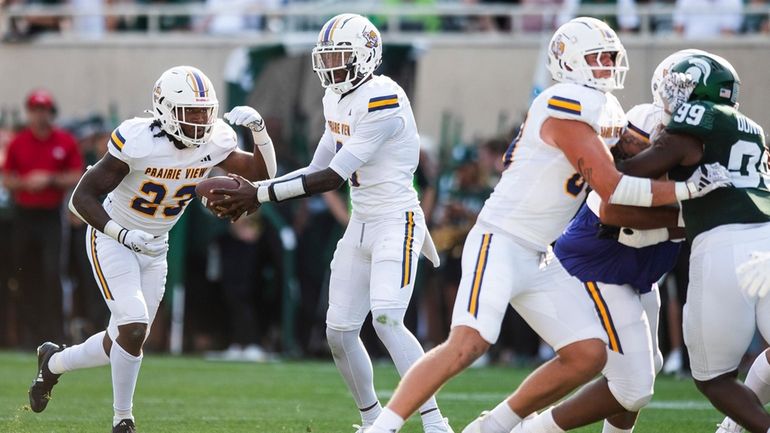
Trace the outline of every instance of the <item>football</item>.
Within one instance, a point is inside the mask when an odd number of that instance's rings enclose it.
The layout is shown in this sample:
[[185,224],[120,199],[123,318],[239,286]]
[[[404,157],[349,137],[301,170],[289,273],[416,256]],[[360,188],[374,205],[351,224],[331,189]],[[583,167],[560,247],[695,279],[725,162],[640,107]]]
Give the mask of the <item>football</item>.
[[225,198],[225,196],[220,194],[213,194],[210,192],[214,189],[222,188],[227,189],[235,189],[240,185],[238,181],[230,177],[224,176],[216,176],[204,180],[197,184],[195,191],[197,196],[205,207],[209,208],[209,202]]

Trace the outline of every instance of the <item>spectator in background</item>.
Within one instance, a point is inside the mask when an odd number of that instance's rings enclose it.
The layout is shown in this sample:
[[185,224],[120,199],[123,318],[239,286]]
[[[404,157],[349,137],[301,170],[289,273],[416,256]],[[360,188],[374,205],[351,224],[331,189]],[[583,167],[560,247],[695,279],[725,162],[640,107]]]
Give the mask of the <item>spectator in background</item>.
[[578,9],[583,5],[588,6],[614,5],[617,7],[616,14],[592,16],[605,22],[614,29],[624,32],[629,32],[638,29],[640,25],[640,20],[636,8],[636,0],[564,0],[563,7],[558,19],[560,25],[568,21],[577,16]]
[[261,15],[254,13],[254,9],[269,9],[279,7],[283,0],[206,0],[205,4],[210,13],[197,27],[199,31],[205,32],[218,35],[230,35],[259,30],[264,27]]
[[675,31],[687,39],[702,39],[715,38],[725,35],[734,34],[740,31],[743,19],[743,5],[742,0],[677,0],[673,18]]
[[[10,289],[8,284],[12,270],[12,258],[10,248],[0,248],[0,348],[15,343],[10,338],[11,329],[10,324]],[[12,214],[10,192],[0,183],[0,239],[10,239],[12,231],[11,218]],[[10,121],[9,111],[4,108],[0,112],[0,168],[4,165],[8,145],[13,135],[13,126]],[[4,176],[0,170],[0,181]]]
[[48,337],[58,340],[62,339],[62,293],[60,277],[60,254],[62,231],[62,209],[65,193],[76,184],[82,172],[82,158],[74,138],[68,133],[54,126],[53,121],[56,111],[55,103],[50,93],[44,90],[36,90],[29,95],[26,102],[27,126],[16,135],[9,145],[4,166],[4,184],[12,193],[15,204],[11,245],[13,252],[14,274],[21,302],[19,312],[22,337],[21,342],[24,347],[33,347]]
[[[770,33],[770,21],[766,13],[747,13],[744,15],[743,30],[746,33]],[[768,4],[768,0],[749,0],[747,5],[751,7],[763,7]]]

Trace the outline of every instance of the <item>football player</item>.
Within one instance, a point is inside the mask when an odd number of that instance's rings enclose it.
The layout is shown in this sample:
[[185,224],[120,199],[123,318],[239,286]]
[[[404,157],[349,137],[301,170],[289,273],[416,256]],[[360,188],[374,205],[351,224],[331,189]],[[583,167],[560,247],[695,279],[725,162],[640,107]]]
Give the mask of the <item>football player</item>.
[[[513,432],[563,432],[606,418],[602,433],[630,433],[635,425],[639,409],[648,403],[653,393],[654,378],[663,366],[663,357],[659,350],[657,338],[660,303],[657,281],[674,266],[679,252],[679,244],[667,241],[673,233],[679,239],[684,237],[684,230],[678,227],[678,207],[641,208],[605,204],[593,190],[576,216],[556,242],[554,252],[568,272],[581,280],[589,293],[602,302],[598,312],[609,338],[608,357],[603,376],[560,404],[520,424]],[[658,91],[669,69],[689,55],[706,53],[699,50],[681,50],[665,58],[655,70],[651,83],[654,103],[635,106],[627,113],[628,123],[626,131],[611,151],[616,162],[632,157],[650,146],[651,141],[670,117],[665,111]]]
[[[382,410],[375,392],[371,361],[359,337],[360,330],[367,315],[371,310],[374,329],[390,354],[398,371],[402,374],[424,353],[418,341],[404,325],[403,320],[412,294],[419,255],[421,251],[437,266],[438,260],[412,181],[418,163],[420,142],[409,99],[399,85],[386,76],[373,74],[381,61],[382,45],[379,31],[363,16],[344,13],[331,19],[323,26],[312,54],[313,67],[326,91],[323,100],[325,129],[309,166],[271,181],[252,185],[242,180],[239,190],[213,190],[231,198],[212,202],[212,206],[228,208],[220,214],[235,219],[246,210],[253,211],[260,203],[279,202],[337,189],[348,179],[350,184],[352,212],[349,224],[335,251],[331,267],[326,333],[335,363],[350,391],[361,415],[362,426],[355,426],[359,432],[371,425]],[[452,432],[432,396],[426,396],[419,405],[425,432]]]
[[623,175],[616,170],[607,146],[615,143],[626,125],[625,113],[611,91],[622,88],[628,67],[625,49],[613,30],[604,23],[592,18],[580,17],[563,24],[552,37],[548,52],[548,69],[558,83],[545,90],[533,101],[520,134],[511,144],[504,157],[507,167],[467,238],[462,259],[462,277],[454,308],[452,327],[448,340],[428,353],[410,369],[371,430],[376,433],[397,431],[411,413],[450,378],[468,366],[496,341],[507,305],[512,305],[537,333],[556,350],[557,356],[530,375],[512,396],[465,427],[465,433],[507,433],[525,417],[559,399],[600,372],[605,364],[607,335],[594,310],[599,307],[578,280],[570,276],[556,260],[541,260],[549,245],[556,239],[583,202],[586,184],[590,185],[604,201],[615,204],[642,206],[662,205],[699,196],[724,183],[726,176],[720,169],[707,170],[705,177],[716,182],[704,189],[696,187],[700,182],[664,182]]
[[217,116],[219,103],[210,79],[195,67],[179,66],[165,71],[155,84],[152,97],[153,117],[128,119],[112,132],[105,156],[84,174],[72,195],[69,209],[89,225],[87,233],[87,252],[95,278],[111,314],[107,329],[90,337],[82,344],[67,348],[48,342],[38,348],[38,374],[29,391],[30,404],[33,411],[40,412],[46,408],[53,388],[63,372],[111,364],[114,404],[113,433],[136,432],[132,410],[133,395],[143,355],[142,348],[164,293],[167,269],[166,257],[168,233],[195,196],[195,187],[216,166],[254,180],[274,177],[276,166],[273,146],[260,115],[252,107],[238,107],[224,116],[235,125],[247,125],[252,131],[257,151],[252,154],[239,150],[235,131]]
[[[770,368],[766,351],[757,359],[745,385],[737,380],[737,368],[758,326],[765,339],[770,338],[770,300],[743,293],[736,268],[751,258],[753,252],[768,252],[770,243],[770,171],[768,167],[768,153],[763,128],[737,110],[740,82],[738,74],[727,60],[712,54],[688,57],[673,67],[662,87],[663,100],[673,118],[651,148],[622,163],[623,169],[636,175],[658,176],[668,171],[670,177],[682,179],[699,170],[694,165],[717,162],[727,166],[733,187],[719,189],[712,195],[682,203],[682,212],[687,238],[692,244],[687,302],[684,307],[684,336],[690,357],[692,374],[697,387],[716,407],[750,432],[767,432],[770,427],[770,416],[762,407],[770,398],[766,383],[770,382]],[[723,423],[722,431],[731,431],[736,426]]]

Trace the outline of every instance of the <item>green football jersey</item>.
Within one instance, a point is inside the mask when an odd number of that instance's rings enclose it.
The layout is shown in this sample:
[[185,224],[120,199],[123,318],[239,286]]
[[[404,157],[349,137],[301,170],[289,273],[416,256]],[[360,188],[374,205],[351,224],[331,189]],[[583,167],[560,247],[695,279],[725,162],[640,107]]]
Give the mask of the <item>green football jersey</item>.
[[[697,235],[719,226],[729,224],[770,222],[770,173],[768,155],[763,128],[731,106],[704,101],[684,103],[676,112],[667,126],[668,131],[698,137],[704,144],[704,154],[699,164],[720,163],[730,171],[733,186],[720,188],[702,197],[681,202],[688,240],[692,241]],[[673,180],[686,180],[693,172],[696,167],[680,167],[669,174]]]

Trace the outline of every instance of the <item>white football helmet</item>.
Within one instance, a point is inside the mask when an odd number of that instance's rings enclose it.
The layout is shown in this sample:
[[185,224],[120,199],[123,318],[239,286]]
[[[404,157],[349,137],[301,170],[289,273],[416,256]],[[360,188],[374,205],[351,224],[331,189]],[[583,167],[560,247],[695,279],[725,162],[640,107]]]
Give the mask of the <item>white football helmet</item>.
[[[190,66],[176,66],[164,72],[156,82],[153,93],[153,116],[160,124],[163,131],[183,144],[188,147],[195,147],[206,143],[210,137],[217,118],[218,108],[218,102],[214,88],[209,78],[198,69]],[[205,110],[205,115],[202,122],[194,122],[186,120],[192,111],[187,109],[194,109]],[[182,126],[188,127],[186,133]]]
[[[577,17],[559,27],[551,39],[548,51],[547,66],[554,80],[560,82],[569,82],[582,85],[606,92],[618,89],[622,89],[628,68],[628,62],[626,51],[614,30],[605,23],[597,19],[588,17]],[[602,53],[614,53],[614,66],[589,65],[586,59],[587,55],[596,54],[599,59]],[[611,76],[603,78],[597,78],[593,75],[595,71],[609,71]]]
[[[382,43],[379,30],[365,17],[355,14],[341,14],[329,20],[321,29],[316,46],[312,52],[312,61],[313,69],[317,74],[324,88],[329,88],[336,93],[343,94],[355,88],[371,75],[380,64],[382,59]],[[346,71],[343,78],[340,71]]]
[[671,69],[675,65],[686,58],[693,55],[710,55],[710,53],[696,49],[684,49],[671,54],[658,64],[658,65],[654,71],[651,81],[651,90],[654,105],[660,108],[663,108],[663,102],[658,90]]

